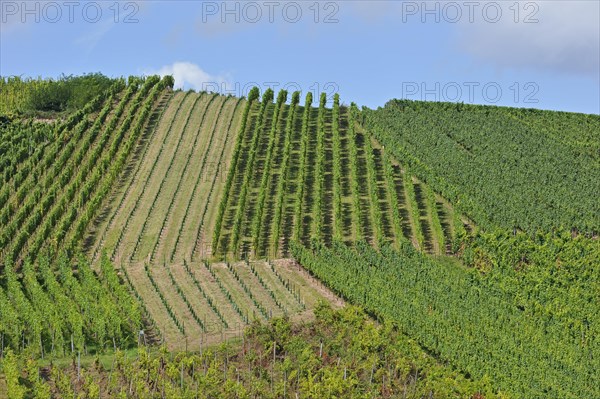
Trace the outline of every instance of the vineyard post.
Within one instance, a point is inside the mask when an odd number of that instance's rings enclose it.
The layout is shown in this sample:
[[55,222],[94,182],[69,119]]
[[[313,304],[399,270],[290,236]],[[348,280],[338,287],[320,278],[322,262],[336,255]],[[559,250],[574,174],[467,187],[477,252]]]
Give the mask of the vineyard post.
[[227,379],[227,347],[225,343],[225,350],[223,366],[223,371],[224,381],[228,380]]
[[322,358],[323,348],[323,343],[321,340],[320,344],[319,357]]
[[[183,390],[184,374],[184,363],[185,362],[181,361],[181,369],[180,380],[180,384],[181,390]],[[186,339],[186,355],[187,353],[187,337]]]
[[[111,385],[112,375],[115,368],[116,355],[115,357],[114,355],[112,365],[109,373],[108,382],[108,387],[112,386]],[[110,394],[110,387],[108,393]]]
[[274,383],[274,372],[276,357],[276,341],[273,341],[273,360],[271,369],[271,391],[273,391]]

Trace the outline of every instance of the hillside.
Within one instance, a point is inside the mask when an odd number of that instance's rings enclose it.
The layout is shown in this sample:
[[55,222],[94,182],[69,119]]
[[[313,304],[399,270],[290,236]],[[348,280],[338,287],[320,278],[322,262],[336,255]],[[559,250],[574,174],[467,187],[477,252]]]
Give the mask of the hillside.
[[[598,298],[600,249],[596,243],[573,243],[567,237],[561,240],[545,238],[539,243],[528,242],[532,258],[522,270],[512,268],[517,265],[493,257],[495,267],[483,273],[475,268],[466,268],[454,259],[430,259],[406,245],[400,252],[387,247],[378,252],[363,244],[352,249],[338,242],[330,248],[315,244],[311,249],[298,246],[293,249],[293,256],[317,277],[349,302],[359,304],[372,313],[397,323],[406,334],[414,338],[423,346],[476,379],[490,378],[495,388],[514,397],[544,397],[548,398],[597,397],[600,393],[597,382],[600,354],[600,321],[597,310]],[[516,247],[521,239],[502,237],[503,241]],[[508,255],[512,251],[504,249],[502,256]],[[555,259],[562,261],[556,266]]]
[[[594,182],[600,181],[598,116],[506,108],[394,101],[375,111],[321,95],[252,90],[246,99],[203,92],[173,90],[171,77],[115,80],[81,109],[62,108],[54,113],[15,110],[0,127],[2,142],[0,161],[0,283],[2,356],[10,350],[33,358],[71,356],[164,343],[167,351],[202,351],[222,342],[245,343],[244,328],[249,339],[265,339],[255,322],[320,328],[319,311],[327,303],[335,308],[359,304],[386,329],[383,346],[411,337],[416,343],[411,352],[426,360],[420,386],[418,369],[410,381],[414,357],[393,373],[388,358],[374,361],[369,379],[364,365],[344,364],[342,386],[349,371],[357,373],[352,386],[339,389],[344,393],[392,396],[408,385],[437,397],[594,397],[598,389],[589,384],[599,366],[597,354],[600,246],[597,239],[599,211]],[[247,366],[245,354],[224,356],[224,380],[245,391],[251,383],[287,386],[288,370],[259,378],[227,376],[228,361]],[[56,369],[46,388],[58,393],[69,378]],[[178,363],[191,377],[181,376],[182,393],[198,381],[193,368]],[[310,378],[308,369],[297,373],[293,392],[304,392]],[[380,346],[368,341],[365,358],[380,356]],[[309,332],[301,344],[319,351]],[[27,390],[40,383],[28,370]],[[66,323],[59,323],[62,307],[71,315]],[[274,351],[284,365],[287,348]],[[320,383],[328,378],[323,369],[315,368]],[[103,380],[103,371],[94,366],[88,371]],[[324,334],[319,345],[338,345]],[[148,365],[123,362],[141,372]],[[72,392],[88,392],[80,385],[73,385]],[[372,328],[359,317],[358,328]],[[329,365],[322,352],[315,361]],[[13,86],[10,101],[20,98]],[[122,374],[121,381],[140,381]],[[449,374],[456,384],[441,381]],[[103,385],[106,395],[118,392]],[[281,339],[282,330],[268,333]]]
[[[331,243],[335,236],[349,243],[364,239],[376,246],[387,242],[396,245],[409,240],[430,253],[446,253],[452,240],[452,224],[461,218],[452,218],[452,208],[427,188],[405,174],[355,121],[357,108],[340,107],[338,96],[329,110],[322,95],[319,108],[311,107],[311,93],[304,107],[299,106],[299,93],[294,93],[288,105],[286,92],[280,92],[276,102],[272,91],[266,91],[260,99],[254,90],[247,100],[205,93],[176,92],[170,98],[154,128],[141,143],[126,172],[120,178],[88,232],[84,250],[96,261],[104,251],[123,271],[124,275],[169,346],[181,348],[185,338],[196,341],[207,335],[210,340],[237,332],[255,317],[266,319],[282,314],[298,315],[311,310],[323,295],[314,289],[317,283],[290,269],[268,262],[238,264],[239,259],[273,259],[289,257],[289,243],[295,238],[306,244],[315,239]],[[281,284],[291,279],[298,292]],[[225,263],[209,263],[228,259]]]
[[340,105],[338,95],[334,99],[332,108],[327,108],[325,93],[320,96],[318,108],[312,105],[312,93],[307,94],[304,106],[300,105],[299,93],[293,93],[290,106],[285,103],[288,93],[280,91],[276,103],[272,105],[273,93],[266,91],[261,101],[250,104],[247,123],[237,143],[232,166],[227,177],[226,195],[221,202],[212,244],[213,255],[219,257],[276,257],[289,255],[289,241],[297,240],[307,244],[313,239],[331,243],[334,238],[350,243],[365,239],[376,247],[383,243],[398,245],[408,239],[427,252],[442,254],[447,252],[446,244],[453,240],[453,223],[463,224],[449,204],[403,170],[395,160],[357,123],[358,108]]
[[177,92],[173,95],[151,137],[141,144],[140,150],[129,171],[117,185],[99,219],[93,224],[94,228],[88,232],[88,247],[95,260],[99,257],[101,250],[107,250],[112,259],[118,262],[143,261],[177,262],[202,258],[206,237],[214,224],[213,205],[220,197],[223,184],[222,176],[230,160],[234,142],[238,133],[240,121],[240,110],[246,101],[235,98],[216,95]]
[[[105,197],[112,189],[113,185],[126,166],[139,141],[148,133],[168,100],[168,81],[154,78],[143,81],[133,81],[126,85],[124,81],[117,81],[110,89],[99,94],[83,108],[71,114],[64,122],[54,122],[47,140],[16,159],[19,163],[16,174],[6,174],[0,193],[0,261],[4,264],[20,263],[27,258],[35,259],[42,250],[73,250],[80,247],[85,232]],[[5,157],[12,157],[21,149],[16,147]],[[30,123],[28,129],[40,129]],[[30,144],[24,139],[21,148]]]
[[382,108],[364,111],[365,127],[398,158],[411,167],[415,174],[426,181],[479,224],[486,227],[516,228],[531,232],[538,230],[570,229],[597,234],[600,230],[600,203],[597,199],[600,179],[600,116],[559,112],[473,105],[392,100]]

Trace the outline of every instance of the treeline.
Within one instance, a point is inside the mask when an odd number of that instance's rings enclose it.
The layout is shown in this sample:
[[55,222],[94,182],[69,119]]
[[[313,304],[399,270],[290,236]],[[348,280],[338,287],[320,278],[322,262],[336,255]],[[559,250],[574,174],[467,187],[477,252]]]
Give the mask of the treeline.
[[0,115],[17,115],[21,114],[30,115],[41,112],[58,112],[78,110],[84,106],[93,98],[102,92],[108,89],[118,80],[124,80],[110,78],[100,73],[91,73],[86,75],[76,76],[72,75],[66,76],[64,75],[56,79],[28,78],[22,78],[18,76],[10,77],[1,77],[0,82]]
[[[0,117],[29,116],[42,116],[54,113],[71,112],[79,110],[99,94],[107,90],[117,83],[126,84],[125,78],[111,78],[99,73],[90,73],[78,76],[72,75],[63,75],[57,79],[49,78],[22,78],[18,76],[6,77],[0,77]],[[132,76],[127,80],[130,84],[139,78]]]
[[422,345],[463,372],[476,378],[489,378],[497,389],[517,398],[565,398],[600,397],[597,375],[600,365],[600,318],[597,311],[599,278],[598,263],[600,252],[596,241],[583,238],[544,236],[532,239],[523,234],[513,237],[489,234],[477,236],[469,246],[462,245],[462,255],[471,269],[450,258],[433,259],[418,252],[409,244],[404,244],[398,252],[384,245],[378,252],[363,242],[352,248],[337,242],[330,249],[314,241],[311,249],[298,244],[292,245],[292,252],[297,260],[342,297],[355,304],[359,304],[376,317],[393,322]]
[[242,342],[224,343],[217,347],[203,348],[197,353],[169,353],[164,349],[150,352],[142,346],[135,357],[129,357],[123,352],[117,351],[111,363],[103,365],[97,357],[90,365],[81,367],[74,362],[72,366],[64,367],[54,366],[44,369],[45,377],[41,379],[37,362],[30,358],[8,353],[0,363],[5,374],[9,398],[20,399],[35,394],[37,398],[64,397],[112,398],[117,397],[146,398],[298,398],[392,398],[399,397],[422,398],[496,398],[488,382],[469,380],[449,367],[442,365],[425,353],[411,340],[389,325],[379,325],[368,318],[362,310],[351,306],[335,311],[323,304],[316,309],[316,322],[293,326],[287,319],[274,318],[266,326],[255,322],[246,330]]

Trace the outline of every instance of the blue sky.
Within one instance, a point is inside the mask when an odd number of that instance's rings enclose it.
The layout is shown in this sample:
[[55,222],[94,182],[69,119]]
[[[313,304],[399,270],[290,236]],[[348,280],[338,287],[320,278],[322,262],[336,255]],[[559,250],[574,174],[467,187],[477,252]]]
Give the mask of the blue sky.
[[599,1],[366,1],[139,1],[55,1],[0,1],[0,74],[50,77],[99,71],[111,77],[157,73],[175,75],[176,84],[186,88],[220,90],[243,95],[254,82],[260,86],[340,93],[343,102],[376,107],[393,98],[421,99],[551,109],[600,114],[600,12]]

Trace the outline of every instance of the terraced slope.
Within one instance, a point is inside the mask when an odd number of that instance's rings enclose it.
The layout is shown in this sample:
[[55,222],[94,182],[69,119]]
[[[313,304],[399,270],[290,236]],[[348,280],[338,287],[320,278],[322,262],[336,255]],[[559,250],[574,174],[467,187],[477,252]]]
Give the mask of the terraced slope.
[[123,264],[123,269],[133,290],[144,303],[148,315],[159,330],[168,346],[173,349],[198,348],[198,345],[210,344],[241,335],[245,326],[254,320],[266,321],[274,317],[286,315],[295,321],[312,319],[314,309],[320,301],[329,301],[336,307],[343,305],[340,300],[296,263],[288,260],[260,261],[210,264],[205,262],[162,264]]
[[210,252],[205,237],[214,223],[213,209],[220,198],[224,179],[222,177],[229,161],[240,121],[240,110],[246,101],[236,98],[204,93],[177,92],[164,112],[152,137],[139,152],[137,162],[131,166],[130,172],[114,191],[95,229],[89,232],[89,252],[96,260],[104,249],[117,263],[158,262],[181,262],[203,257],[206,251]]
[[273,104],[273,93],[266,91],[261,101],[255,100],[248,104],[248,119],[236,145],[235,156],[219,211],[219,218],[212,242],[213,254],[219,258],[235,259],[244,258],[275,258],[288,256],[290,240],[297,240],[307,245],[313,239],[329,243],[336,239],[351,242],[365,240],[376,247],[385,242],[398,246],[404,240],[411,240],[416,247],[430,253],[443,254],[451,249],[455,224],[463,224],[460,218],[453,218],[454,213],[448,203],[403,169],[374,138],[357,123],[358,110],[354,107],[340,106],[337,95],[332,108],[326,108],[326,97],[321,96],[318,109],[312,106],[312,93],[307,94],[305,106],[299,106],[299,93],[293,94],[290,104],[286,105],[287,93],[282,91]]
[[101,204],[128,163],[139,142],[147,137],[171,93],[166,80],[154,76],[144,80],[118,81],[111,90],[99,95],[83,109],[75,113],[65,122],[55,125],[54,137],[44,145],[39,145],[34,152],[19,165],[20,172],[12,175],[0,189],[0,264],[20,263],[27,257],[34,259],[45,249],[74,251],[79,248],[85,232],[99,212]]
[[[146,313],[169,345],[181,347],[185,341],[217,340],[236,333],[254,318],[265,319],[284,314],[300,317],[308,315],[317,298],[336,300],[300,270],[281,269],[265,262],[235,263],[242,259],[279,259],[288,256],[291,239],[307,244],[313,239],[331,243],[337,238],[348,242],[365,240],[376,247],[388,242],[396,246],[409,239],[417,247],[432,253],[445,253],[453,233],[452,209],[420,182],[410,177],[356,121],[358,109],[340,105],[337,95],[332,108],[327,108],[325,96],[321,96],[318,107],[312,107],[312,94],[308,95],[304,106],[299,105],[299,93],[293,93],[288,105],[288,93],[282,90],[275,101],[273,91],[267,90],[260,99],[255,89],[246,100],[207,93],[175,92],[162,112],[155,128],[137,148],[133,160],[114,188],[86,238],[87,251],[97,261],[104,251],[123,271],[124,277],[145,307]],[[211,263],[225,259],[232,263]]]

